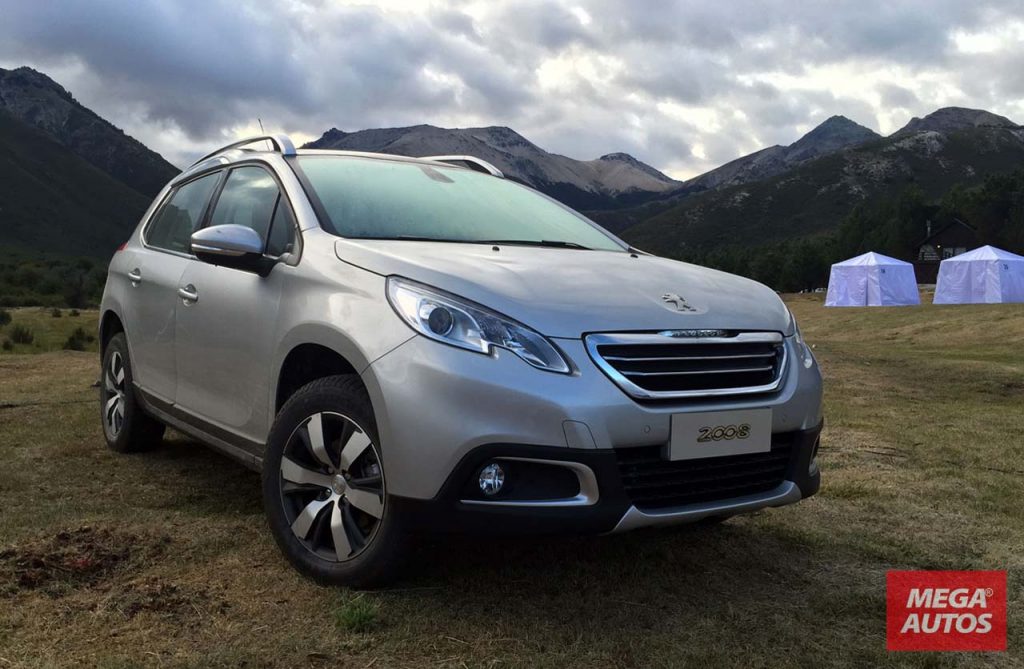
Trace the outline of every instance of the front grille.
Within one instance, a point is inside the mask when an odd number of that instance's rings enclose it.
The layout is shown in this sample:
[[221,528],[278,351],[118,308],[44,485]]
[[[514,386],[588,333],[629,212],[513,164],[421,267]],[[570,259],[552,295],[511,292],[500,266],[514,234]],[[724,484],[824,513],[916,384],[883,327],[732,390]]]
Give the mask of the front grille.
[[793,452],[793,440],[790,434],[774,435],[770,452],[679,461],[669,461],[663,458],[663,448],[659,446],[615,449],[622,483],[632,504],[642,511],[678,507],[693,504],[724,500],[771,491],[785,481]]
[[677,337],[674,333],[640,334],[597,334],[586,337],[587,349],[595,362],[614,381],[631,396],[642,399],[661,399],[749,394],[775,391],[781,382],[786,356],[782,336],[778,333],[731,333],[715,331],[715,336]]

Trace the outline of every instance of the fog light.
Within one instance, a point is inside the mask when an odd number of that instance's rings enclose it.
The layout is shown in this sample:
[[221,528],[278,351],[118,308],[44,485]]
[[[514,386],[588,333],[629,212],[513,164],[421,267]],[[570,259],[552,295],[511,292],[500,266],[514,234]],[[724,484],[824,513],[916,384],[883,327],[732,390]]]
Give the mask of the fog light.
[[502,467],[496,463],[490,463],[482,468],[479,475],[479,484],[481,492],[486,496],[492,496],[500,492],[504,484],[505,478],[505,473]]

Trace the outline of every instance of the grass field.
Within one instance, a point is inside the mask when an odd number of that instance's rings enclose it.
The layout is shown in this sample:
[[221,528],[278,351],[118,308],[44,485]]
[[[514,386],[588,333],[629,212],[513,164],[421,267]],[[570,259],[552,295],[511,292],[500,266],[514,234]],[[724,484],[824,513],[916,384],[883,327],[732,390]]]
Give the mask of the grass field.
[[[0,327],[0,343],[11,342],[11,351],[0,347],[0,355],[26,353],[42,353],[62,350],[75,329],[81,328],[86,335],[92,337],[93,341],[83,342],[85,351],[97,351],[98,347],[95,338],[98,326],[98,315],[96,311],[46,308],[17,308],[5,310],[11,315],[11,323]],[[31,334],[31,343],[18,343],[13,341],[13,331],[19,325]]]
[[[32,318],[48,345],[0,356],[0,667],[64,666],[581,667],[731,667],[1023,666],[1024,656],[1024,305],[825,310],[816,295],[789,300],[826,375],[827,426],[821,458],[824,480],[821,494],[798,505],[735,519],[717,528],[676,528],[594,538],[526,540],[433,539],[418,549],[409,578],[392,589],[364,594],[315,586],[296,575],[279,555],[264,525],[257,475],[174,434],[157,453],[119,457],[104,448],[92,383],[98,374],[95,352],[25,352],[58,347],[76,325],[95,328],[95,313],[57,319],[17,309],[13,320]],[[893,568],[1010,570],[1010,652],[1003,654],[887,654],[884,649],[885,571]]]

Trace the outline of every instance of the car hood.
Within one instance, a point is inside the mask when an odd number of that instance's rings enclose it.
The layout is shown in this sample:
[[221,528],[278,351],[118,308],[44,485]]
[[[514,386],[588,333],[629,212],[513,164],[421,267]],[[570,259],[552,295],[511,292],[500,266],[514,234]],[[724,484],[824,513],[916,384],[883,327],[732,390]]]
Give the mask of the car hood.
[[461,296],[513,318],[549,337],[578,338],[585,333],[681,329],[716,329],[778,331],[788,335],[793,331],[788,310],[774,291],[752,280],[694,265],[643,254],[507,245],[491,245],[393,240],[340,240],[336,241],[335,250],[340,260],[378,274],[402,276]]

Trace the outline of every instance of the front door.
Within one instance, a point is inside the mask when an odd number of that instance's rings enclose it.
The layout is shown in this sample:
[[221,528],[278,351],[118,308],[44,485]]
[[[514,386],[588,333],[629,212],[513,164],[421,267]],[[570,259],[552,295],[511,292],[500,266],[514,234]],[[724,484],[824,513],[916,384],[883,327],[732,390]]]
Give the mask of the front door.
[[[271,421],[269,399],[274,378],[270,363],[278,337],[277,315],[282,287],[293,267],[279,262],[265,278],[254,272],[212,265],[195,259],[190,261],[179,282],[180,288],[195,299],[183,298],[178,302],[175,341],[177,374],[176,405],[213,427],[216,435],[255,450],[264,441]],[[251,227],[264,239],[267,255],[277,257],[290,250],[294,239],[294,217],[274,178],[262,167],[247,165],[231,169],[213,209],[209,225],[239,224]]]

